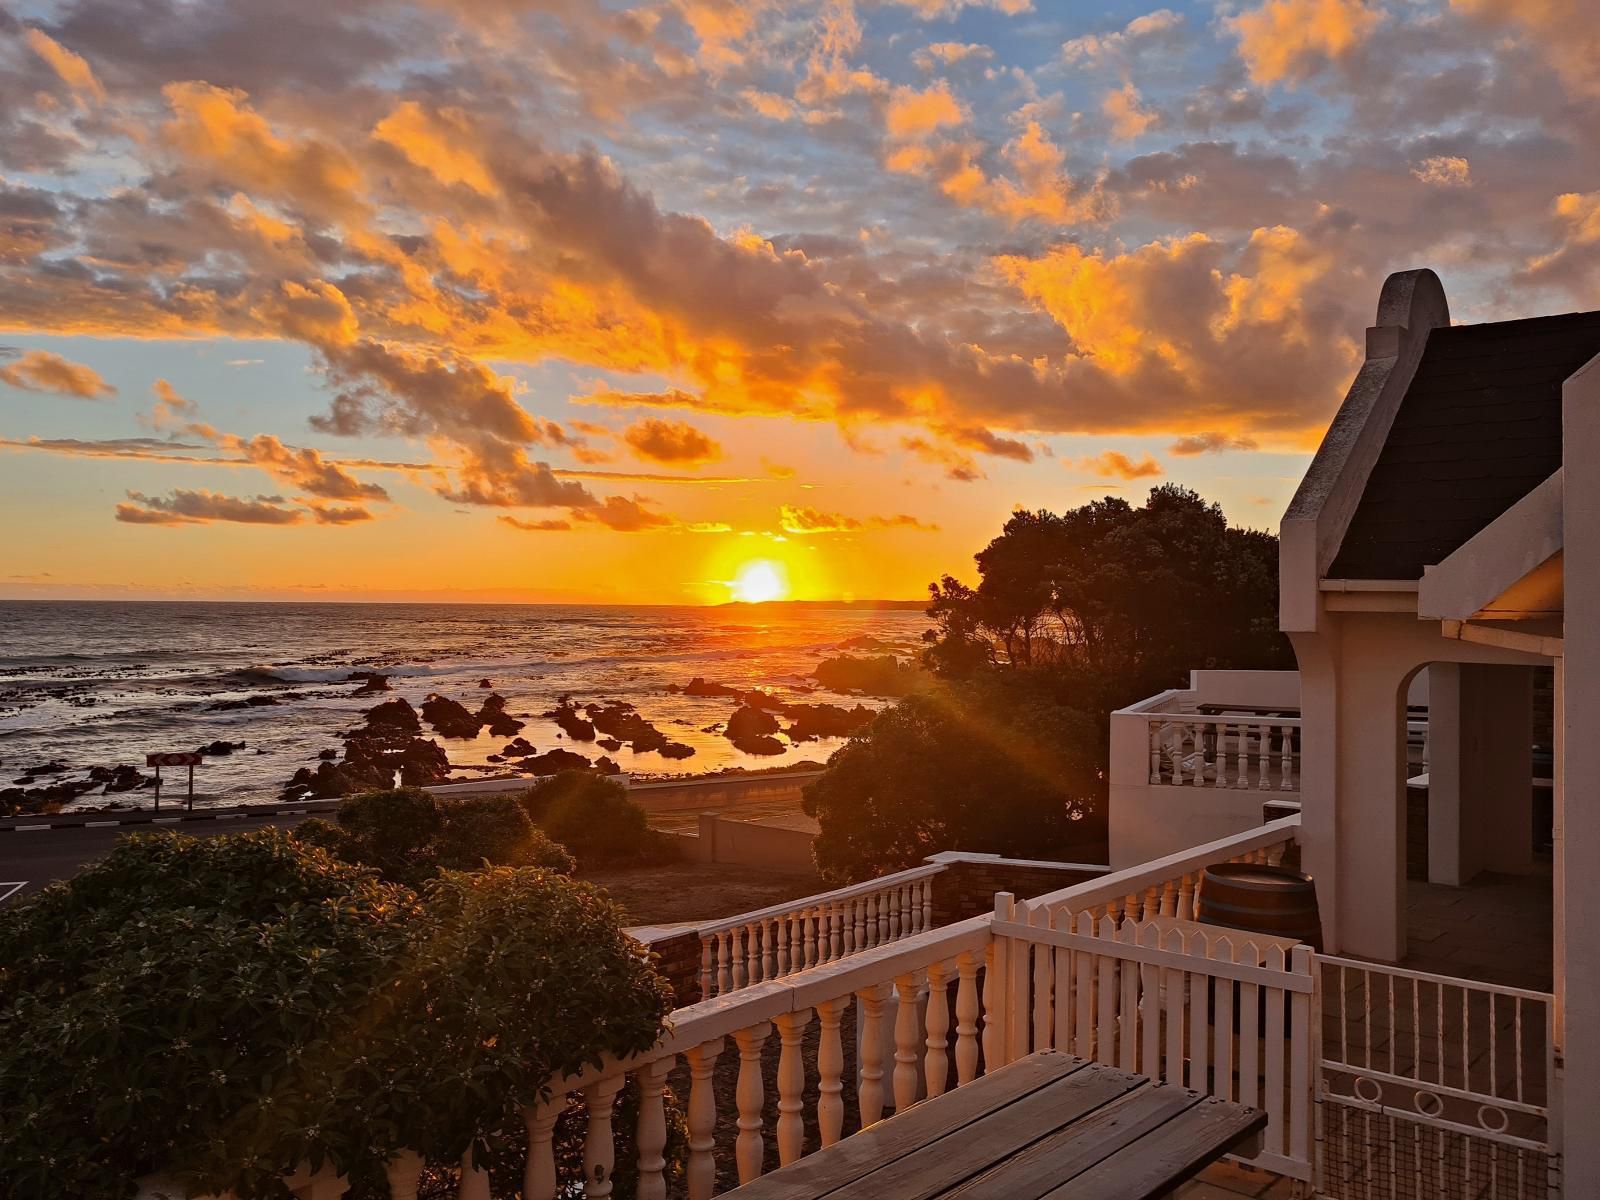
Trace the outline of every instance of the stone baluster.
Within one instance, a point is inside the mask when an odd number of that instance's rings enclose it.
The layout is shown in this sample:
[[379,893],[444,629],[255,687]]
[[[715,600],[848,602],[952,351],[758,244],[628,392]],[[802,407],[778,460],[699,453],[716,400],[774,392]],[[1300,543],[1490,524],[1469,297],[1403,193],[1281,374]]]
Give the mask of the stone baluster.
[[840,904],[834,904],[831,910],[831,959],[838,959],[846,953],[846,939],[845,935],[846,915],[844,906]]
[[1259,741],[1257,769],[1259,790],[1270,790],[1270,751],[1272,731],[1273,727],[1269,724],[1264,723],[1259,727],[1258,734]]
[[389,1200],[417,1200],[421,1175],[425,1164],[417,1151],[403,1150],[391,1157],[386,1164],[385,1170],[388,1186]]
[[1177,886],[1174,880],[1163,881],[1159,912],[1161,916],[1174,916],[1178,915],[1176,894]]
[[457,1200],[491,1200],[490,1178],[487,1171],[476,1167],[474,1160],[473,1150],[470,1145],[463,1155],[461,1161],[457,1191]]
[[876,894],[870,894],[864,898],[864,909],[865,915],[863,948],[870,948],[878,945],[878,906]]
[[791,970],[797,972],[803,970],[808,965],[805,955],[805,944],[806,919],[803,912],[797,912],[790,917],[791,939]]
[[776,944],[776,956],[777,976],[782,977],[791,973],[792,967],[790,949],[789,922],[786,917],[780,916],[773,921]]
[[1182,722],[1173,722],[1170,728],[1172,763],[1172,784],[1181,786],[1184,782],[1185,741],[1188,727]]
[[640,1091],[640,1108],[636,1133],[638,1179],[636,1189],[637,1200],[666,1200],[665,1158],[664,1153],[667,1137],[663,1090],[675,1060],[670,1056],[645,1065],[637,1074]]
[[717,933],[718,977],[718,995],[724,994],[732,990],[733,984],[731,965],[730,940],[730,933],[725,930]]
[[1236,724],[1231,727],[1234,737],[1233,771],[1232,775],[1234,786],[1245,789],[1249,786],[1248,769],[1248,727],[1242,724]]
[[979,1059],[978,1021],[979,1011],[979,997],[977,981],[978,965],[974,952],[966,951],[959,956],[957,962],[958,983],[956,1005],[956,1036],[955,1058],[958,1086],[967,1084],[976,1078]]
[[524,1200],[554,1200],[558,1186],[553,1146],[553,1135],[556,1124],[565,1106],[566,1098],[565,1094],[556,1094],[549,1099],[523,1109],[528,1138],[528,1152],[524,1173],[523,1194]]
[[817,1058],[819,1089],[817,1116],[821,1145],[827,1147],[837,1142],[841,1136],[844,1108],[842,1099],[844,1062],[840,1026],[849,1001],[847,996],[817,1004],[819,1035]]
[[770,1023],[762,1022],[735,1032],[734,1037],[738,1047],[740,1062],[736,1088],[737,1122],[738,1134],[736,1138],[735,1153],[739,1183],[744,1185],[759,1177],[762,1171],[764,1148],[762,1113],[764,1097],[761,1063],[762,1048],[771,1031]]
[[702,1000],[711,998],[715,993],[715,984],[713,938],[707,935],[701,935],[701,948],[700,987]]
[[936,963],[928,968],[928,997],[925,1023],[926,1033],[926,1053],[924,1063],[927,1096],[931,1098],[944,1093],[948,1085],[949,1067],[948,1043],[949,1013],[947,983],[943,963]]
[[773,943],[773,922],[764,919],[761,923],[761,940],[763,967],[763,980],[769,980],[775,978],[777,974],[777,964],[775,950]]
[[860,912],[860,899],[853,899],[846,902],[843,914],[843,926],[844,950],[846,955],[852,954],[861,948],[860,939],[862,922]]
[[[613,1125],[613,1113],[616,1096],[625,1082],[625,1076],[619,1075],[612,1078],[599,1080],[582,1091],[588,1114],[588,1123],[584,1145],[584,1195],[590,1200],[612,1195],[615,1143]],[[485,1190],[483,1200],[489,1200]]]
[[890,928],[891,924],[892,895],[890,891],[884,891],[877,894],[878,906],[878,940],[880,944],[891,940]]
[[718,1038],[688,1050],[686,1054],[690,1070],[690,1094],[687,1110],[688,1145],[689,1151],[686,1174],[688,1200],[710,1200],[715,1186],[715,1163],[714,1159],[716,1114],[716,1102],[713,1077],[716,1061],[723,1049],[724,1039]]
[[1177,893],[1176,916],[1183,919],[1192,919],[1194,915],[1194,902],[1193,875],[1189,873],[1184,873],[1177,882]]
[[818,964],[818,910],[808,909],[802,916],[802,925],[805,937],[804,958],[805,966],[809,968]]
[[747,957],[747,982],[753,984],[761,982],[763,978],[762,970],[763,962],[759,939],[759,931],[764,929],[764,923],[760,925],[752,924],[745,926]]
[[802,1054],[802,1041],[805,1028],[812,1016],[809,1008],[779,1015],[775,1019],[780,1037],[780,1056],[777,1076],[778,1102],[776,1133],[780,1165],[789,1165],[802,1155],[804,1138],[803,1095],[805,1084],[805,1069]]
[[901,935],[902,894],[900,888],[893,888],[887,893],[888,899],[888,927],[886,939],[890,941],[898,940]]
[[894,1054],[893,1087],[896,1112],[903,1112],[916,1102],[918,1089],[918,1051],[923,1040],[917,1013],[917,977],[909,972],[896,978],[897,1011],[894,1030],[895,1050]]
[[1282,732],[1281,774],[1280,791],[1295,791],[1298,785],[1297,770],[1293,738],[1296,731],[1293,727],[1283,727]]
[[1150,767],[1149,782],[1153,785],[1160,784],[1162,780],[1161,763],[1161,724],[1156,721],[1150,721],[1147,725]]
[[732,985],[735,990],[742,989],[750,982],[747,972],[747,961],[744,949],[744,930],[738,926],[730,931],[731,941],[731,975]]
[[933,877],[922,880],[923,895],[922,900],[923,923],[921,927],[925,930],[933,928]]
[[872,985],[856,993],[863,1015],[860,1035],[857,1046],[859,1065],[858,1104],[862,1129],[881,1120],[884,1101],[882,1053],[883,1049],[883,1010],[885,999],[885,985]]

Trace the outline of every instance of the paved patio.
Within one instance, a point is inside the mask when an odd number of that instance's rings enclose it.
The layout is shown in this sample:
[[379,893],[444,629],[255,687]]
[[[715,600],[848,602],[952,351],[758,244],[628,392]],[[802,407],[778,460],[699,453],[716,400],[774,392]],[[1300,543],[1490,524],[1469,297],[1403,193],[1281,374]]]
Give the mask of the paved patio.
[[1412,881],[1407,884],[1408,953],[1401,965],[1410,969],[1541,991],[1553,990],[1553,888],[1551,860],[1538,857],[1531,875],[1481,874],[1463,888]]

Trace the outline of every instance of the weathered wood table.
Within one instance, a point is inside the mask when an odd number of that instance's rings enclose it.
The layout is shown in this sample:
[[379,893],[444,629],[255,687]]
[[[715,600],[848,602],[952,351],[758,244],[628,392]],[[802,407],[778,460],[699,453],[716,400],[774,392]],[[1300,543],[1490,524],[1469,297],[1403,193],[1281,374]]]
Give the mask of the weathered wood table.
[[1055,1051],[1044,1051],[1027,1056],[728,1193],[740,1200],[923,1200],[958,1197],[963,1200],[1142,1200],[1163,1196],[1227,1152],[1255,1153],[1267,1119],[1266,1112],[1209,1097]]

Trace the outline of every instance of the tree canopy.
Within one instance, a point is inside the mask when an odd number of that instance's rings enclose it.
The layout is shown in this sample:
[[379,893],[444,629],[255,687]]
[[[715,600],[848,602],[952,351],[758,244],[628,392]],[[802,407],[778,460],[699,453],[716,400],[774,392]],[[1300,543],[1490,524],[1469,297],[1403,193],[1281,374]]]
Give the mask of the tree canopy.
[[1015,511],[998,537],[975,556],[980,582],[972,588],[949,576],[930,586],[929,614],[938,626],[927,634],[929,665],[945,676],[961,678],[989,666],[1048,670],[1069,676],[1087,700],[1113,708],[1183,681],[1193,668],[1267,669],[1294,665],[1288,642],[1277,630],[1277,538],[1270,533],[1230,526],[1219,506],[1176,484],[1152,488],[1143,507],[1112,496],[1062,513]]

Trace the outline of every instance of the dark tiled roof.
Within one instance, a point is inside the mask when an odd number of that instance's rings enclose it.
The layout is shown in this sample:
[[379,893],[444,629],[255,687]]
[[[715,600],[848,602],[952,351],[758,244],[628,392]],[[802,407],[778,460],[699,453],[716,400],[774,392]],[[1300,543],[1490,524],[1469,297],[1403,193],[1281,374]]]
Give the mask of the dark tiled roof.
[[1441,561],[1556,471],[1561,465],[1561,384],[1600,350],[1600,311],[1434,329],[1429,336],[1419,365],[1328,575],[1344,579],[1419,579],[1425,566]]

